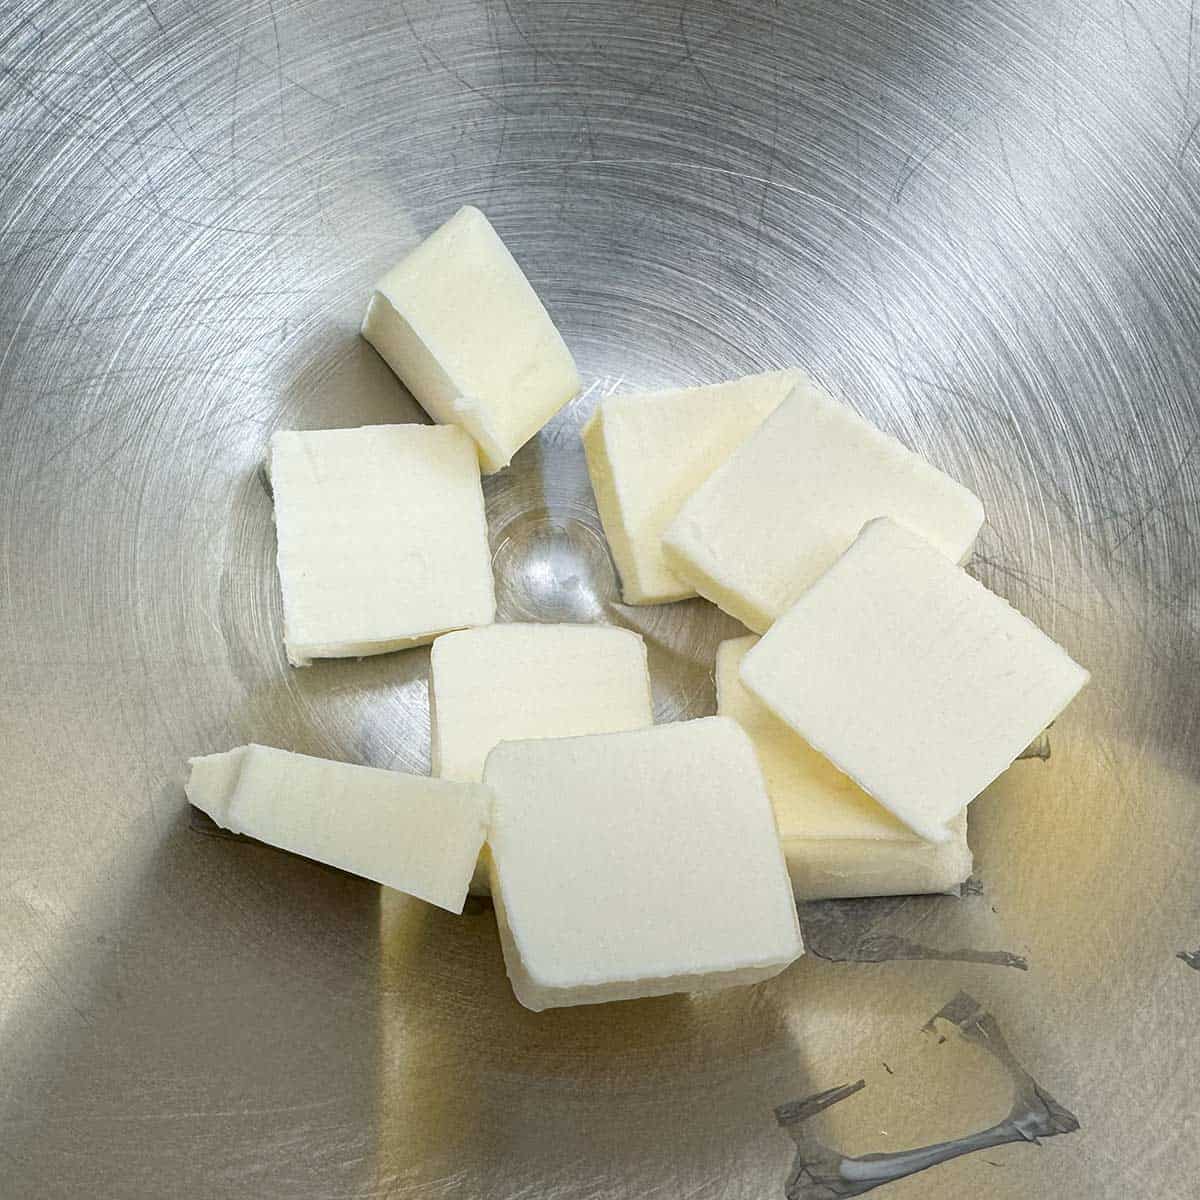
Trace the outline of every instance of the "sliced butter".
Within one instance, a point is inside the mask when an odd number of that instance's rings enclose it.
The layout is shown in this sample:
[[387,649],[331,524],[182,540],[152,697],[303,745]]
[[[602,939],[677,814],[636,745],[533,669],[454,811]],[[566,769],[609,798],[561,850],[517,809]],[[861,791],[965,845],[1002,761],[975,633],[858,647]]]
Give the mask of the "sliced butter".
[[694,587],[672,571],[663,558],[662,536],[683,503],[778,405],[796,384],[806,378],[800,370],[785,370],[750,376],[709,386],[645,393],[615,395],[604,398],[583,430],[582,439],[599,513],[620,578],[625,603],[637,605],[664,603],[696,595]]
[[753,636],[723,642],[717,651],[716,676],[719,713],[738,722],[753,742],[773,805],[794,894],[801,901],[953,891],[970,875],[972,857],[966,840],[966,811],[951,821],[951,840],[936,844],[925,842],[878,804],[755,698],[738,676],[742,660],[759,639]]
[[849,547],[866,520],[887,515],[929,539],[946,556],[958,563],[968,557],[983,521],[982,503],[971,492],[809,382],[800,384],[711,477],[687,500],[663,537],[666,564],[707,598],[760,634]]
[[[604,733],[647,727],[654,723],[645,643],[639,635],[623,629],[598,625],[513,623],[451,633],[436,640],[431,651],[430,696],[432,735],[432,774],[445,779],[480,781],[488,753],[501,741]],[[488,894],[489,855],[485,847],[471,885],[472,894]]]
[[1016,758],[1087,683],[1088,672],[1021,614],[922,539],[891,520],[870,521],[853,544],[744,657],[741,667],[742,682],[773,712],[913,831],[930,841],[949,841],[948,823]]
[[622,733],[502,743],[488,757],[484,778],[494,791],[492,888],[507,968],[519,1002],[534,1010],[752,983],[775,975],[803,952],[795,907],[772,812],[752,746],[736,723],[717,717]]
[[478,464],[471,440],[458,428],[409,424],[274,434],[271,443],[269,468],[273,488],[286,648],[290,663],[301,666],[317,658],[352,657],[382,653],[428,642],[444,631],[491,623],[495,612],[493,577]]
[[187,798],[222,827],[402,891],[456,913],[462,911],[471,874],[486,833],[491,795],[482,785],[451,782],[310,757],[260,745],[249,745],[225,753],[191,759]]
[[461,209],[377,282],[360,330],[436,422],[461,426],[475,441],[484,473],[493,473],[508,465],[514,453],[580,391],[580,381],[573,358],[529,281],[483,213],[470,205]]

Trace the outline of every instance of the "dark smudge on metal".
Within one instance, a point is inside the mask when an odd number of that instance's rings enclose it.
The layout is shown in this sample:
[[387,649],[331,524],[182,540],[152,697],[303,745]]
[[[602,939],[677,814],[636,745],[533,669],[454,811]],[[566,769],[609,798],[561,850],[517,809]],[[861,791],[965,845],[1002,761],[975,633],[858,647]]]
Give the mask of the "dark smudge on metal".
[[[903,960],[928,960],[965,962],[1027,970],[1028,962],[1024,957],[1006,950],[982,950],[971,948],[945,949],[927,946],[876,928],[878,924],[892,916],[912,898],[905,897],[811,902],[801,906],[800,917],[807,950],[818,958],[836,962],[874,963]],[[965,885],[965,894],[979,894]]]
[[[984,951],[967,948],[945,950],[929,947],[889,934],[873,934],[865,937],[856,945],[852,957],[833,959],[833,961],[878,962],[905,960],[921,960],[952,961],[1011,967],[1023,971],[1028,970],[1028,959],[1007,951]],[[830,957],[810,943],[807,948],[819,957]]]
[[823,1144],[807,1124],[813,1116],[865,1088],[864,1079],[776,1108],[777,1122],[786,1129],[798,1148],[785,1188],[786,1200],[835,1200],[862,1195],[885,1183],[893,1182],[965,1154],[1008,1143],[1040,1143],[1040,1139],[1077,1131],[1081,1127],[1076,1117],[1043,1089],[1014,1057],[993,1017],[968,995],[960,992],[930,1019],[924,1030],[937,1033],[938,1021],[954,1026],[958,1035],[1000,1060],[1014,1084],[1014,1099],[1008,1116],[996,1125],[959,1138],[899,1152],[846,1156]]

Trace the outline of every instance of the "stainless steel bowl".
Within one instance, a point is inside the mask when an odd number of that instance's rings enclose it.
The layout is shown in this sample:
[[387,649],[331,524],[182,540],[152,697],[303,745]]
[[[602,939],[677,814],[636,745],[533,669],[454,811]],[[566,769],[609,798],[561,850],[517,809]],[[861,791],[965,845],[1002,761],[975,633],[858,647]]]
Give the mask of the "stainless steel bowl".
[[[1200,1164],[1195,1125],[1200,954],[1197,521],[1200,517],[1199,67],[1187,3],[873,0],[746,4],[476,0],[12,0],[0,15],[0,746],[0,1194],[14,1198],[720,1197],[849,1197],[882,1183],[893,1197],[1192,1196]],[[218,839],[188,811],[181,788],[186,756],[253,740],[414,771],[428,767],[427,651],[289,670],[282,653],[270,502],[257,472],[271,430],[417,419],[419,411],[355,330],[372,280],[419,237],[468,200],[489,212],[575,349],[589,389],[486,487],[503,616],[620,622],[646,634],[660,720],[711,711],[713,648],[737,627],[700,602],[637,610],[621,605],[576,436],[597,397],[610,389],[696,383],[799,361],[875,421],[978,490],[990,516],[973,569],[1091,667],[1095,682],[1054,730],[1051,760],[1018,764],[971,808],[977,878],[968,895],[809,906],[810,955],[774,982],[749,990],[532,1015],[511,999],[489,910],[458,919],[259,845]]]

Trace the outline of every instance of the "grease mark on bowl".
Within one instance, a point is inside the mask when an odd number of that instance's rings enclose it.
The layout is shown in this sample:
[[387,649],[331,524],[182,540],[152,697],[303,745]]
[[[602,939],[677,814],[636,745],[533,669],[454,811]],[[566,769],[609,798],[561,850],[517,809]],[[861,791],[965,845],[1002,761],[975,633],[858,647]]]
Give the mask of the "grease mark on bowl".
[[1011,1052],[994,1018],[973,998],[961,991],[928,1021],[922,1030],[947,1040],[939,1027],[948,1025],[951,1032],[998,1059],[1015,1086],[1012,1105],[1005,1119],[990,1127],[950,1140],[897,1152],[847,1156],[825,1145],[808,1124],[813,1117],[867,1087],[864,1079],[779,1106],[774,1112],[779,1125],[788,1131],[798,1150],[785,1186],[786,1200],[831,1200],[862,1195],[886,1183],[902,1179],[959,1156],[1008,1143],[1040,1144],[1041,1139],[1079,1130],[1079,1120],[1037,1083]]
[[[876,928],[878,923],[890,917],[911,901],[909,897],[809,902],[801,907],[801,922],[807,950],[818,958],[840,963],[876,963],[904,960],[950,961],[1008,967],[1024,971],[1029,969],[1026,957],[1005,950],[982,950],[968,947],[948,949],[928,946]],[[964,894],[978,894],[975,888],[964,885]]]

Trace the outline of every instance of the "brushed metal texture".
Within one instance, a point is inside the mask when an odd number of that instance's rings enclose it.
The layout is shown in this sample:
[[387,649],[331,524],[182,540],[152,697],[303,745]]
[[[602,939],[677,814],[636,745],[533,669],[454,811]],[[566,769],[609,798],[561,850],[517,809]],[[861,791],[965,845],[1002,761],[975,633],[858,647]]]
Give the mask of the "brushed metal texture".
[[[1195,12],[1182,0],[825,0],[821,3],[605,0],[9,0],[0,13],[0,1189],[5,1200],[76,1198],[797,1197],[879,1194],[899,1198],[1191,1197],[1200,1169],[1195,1126],[1200,990],[1200,728],[1200,401],[1200,121]],[[866,415],[978,490],[989,516],[972,568],[1091,667],[1095,682],[1052,731],[1050,760],[1018,763],[971,808],[977,876],[963,896],[807,906],[809,956],[757,989],[532,1015],[511,999],[489,909],[459,919],[257,844],[219,838],[183,802],[184,759],[251,739],[401,769],[428,769],[427,651],[289,670],[283,656],[270,501],[257,470],[272,429],[419,419],[417,407],[355,331],[372,279],[464,201],[483,206],[522,263],[577,354],[588,390],[486,487],[503,618],[613,620],[647,635],[659,720],[711,711],[713,648],[738,627],[699,601],[642,610],[621,605],[576,436],[599,395],[803,363]]]

